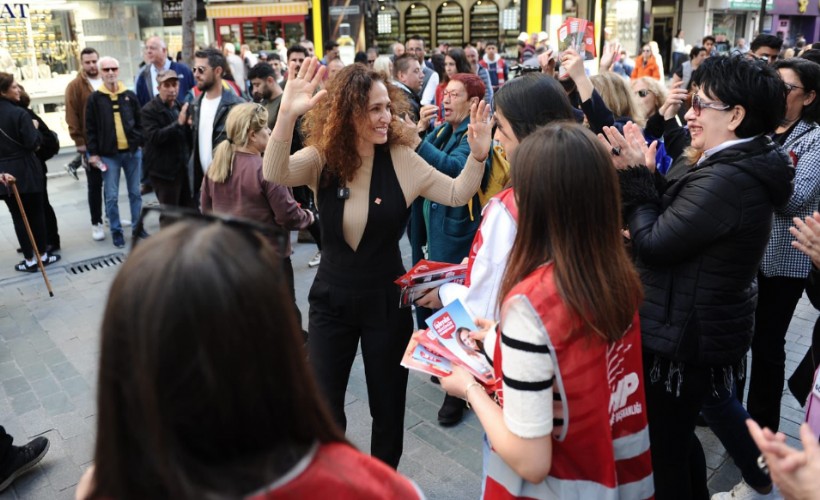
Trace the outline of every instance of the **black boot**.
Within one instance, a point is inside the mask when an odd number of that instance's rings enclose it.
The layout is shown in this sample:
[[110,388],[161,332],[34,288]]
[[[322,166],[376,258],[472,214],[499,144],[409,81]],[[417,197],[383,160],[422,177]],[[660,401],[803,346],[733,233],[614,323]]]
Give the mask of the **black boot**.
[[446,395],[443,403],[438,413],[438,422],[440,426],[447,427],[454,426],[462,420],[464,411],[466,407],[465,401],[454,396]]

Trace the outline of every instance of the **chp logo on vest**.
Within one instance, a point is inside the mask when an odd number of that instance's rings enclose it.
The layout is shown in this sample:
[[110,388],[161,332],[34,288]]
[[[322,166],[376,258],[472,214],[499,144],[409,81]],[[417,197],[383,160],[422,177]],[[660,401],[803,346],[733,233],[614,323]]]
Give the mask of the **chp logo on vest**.
[[0,12],[0,19],[25,19],[29,17],[29,3],[3,3]]
[[633,347],[620,342],[609,347],[607,353],[607,364],[609,383],[611,393],[609,407],[610,419],[611,423],[618,422],[628,417],[641,414],[643,409],[639,400],[630,405],[627,405],[630,396],[636,393],[640,388],[640,378],[636,372],[624,373],[625,355]]

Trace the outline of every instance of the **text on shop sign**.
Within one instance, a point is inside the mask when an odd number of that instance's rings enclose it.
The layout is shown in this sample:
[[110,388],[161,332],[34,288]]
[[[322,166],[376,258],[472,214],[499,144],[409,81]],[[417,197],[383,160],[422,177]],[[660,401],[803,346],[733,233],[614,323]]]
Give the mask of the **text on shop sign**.
[[3,3],[0,12],[0,19],[15,19],[22,18],[20,19],[28,18],[29,4],[27,3]]

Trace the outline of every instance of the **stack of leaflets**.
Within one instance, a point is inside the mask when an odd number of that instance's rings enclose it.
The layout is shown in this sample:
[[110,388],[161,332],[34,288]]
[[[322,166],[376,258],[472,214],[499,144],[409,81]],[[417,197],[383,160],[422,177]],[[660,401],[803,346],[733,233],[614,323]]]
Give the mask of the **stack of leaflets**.
[[400,286],[400,307],[408,307],[431,290],[448,282],[463,284],[466,276],[467,264],[459,264],[445,263],[425,260],[421,260],[404,275],[397,279],[395,283]]
[[494,383],[494,374],[492,366],[479,350],[474,340],[469,337],[469,332],[478,330],[467,310],[458,298],[446,307],[440,310],[426,320],[429,329],[417,332],[413,336],[407,348],[401,364],[410,369],[441,377],[451,374],[453,364],[465,367],[481,384],[488,385]]
[[[594,30],[594,24],[584,19],[576,18],[567,18],[558,30],[558,37],[559,49],[561,52],[571,49],[575,50],[585,60],[595,59],[596,53]],[[562,66],[559,71],[559,78],[564,78],[568,75],[566,69]]]

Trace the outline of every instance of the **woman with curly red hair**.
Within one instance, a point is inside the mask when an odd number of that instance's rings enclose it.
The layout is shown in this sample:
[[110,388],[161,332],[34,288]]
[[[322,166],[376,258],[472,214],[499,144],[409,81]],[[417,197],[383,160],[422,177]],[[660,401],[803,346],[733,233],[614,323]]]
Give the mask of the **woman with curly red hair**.
[[[316,195],[322,233],[323,257],[309,295],[309,357],[336,420],[345,429],[344,396],[360,338],[372,418],[371,454],[396,468],[402,452],[407,370],[399,365],[414,326],[409,309],[400,309],[398,291],[392,280],[405,273],[398,244],[405,229],[411,203],[419,196],[450,206],[464,206],[478,189],[491,142],[488,106],[482,103],[473,105],[467,134],[471,150],[461,174],[454,179],[434,169],[412,150],[412,131],[407,131],[399,118],[409,108],[401,90],[387,82],[382,75],[362,65],[352,65],[341,70],[325,89],[315,93],[325,70],[316,59],[309,59],[286,87],[277,121],[264,156],[264,178],[283,185],[309,185]],[[306,148],[289,157],[289,144],[297,117],[306,113],[303,125]]]

